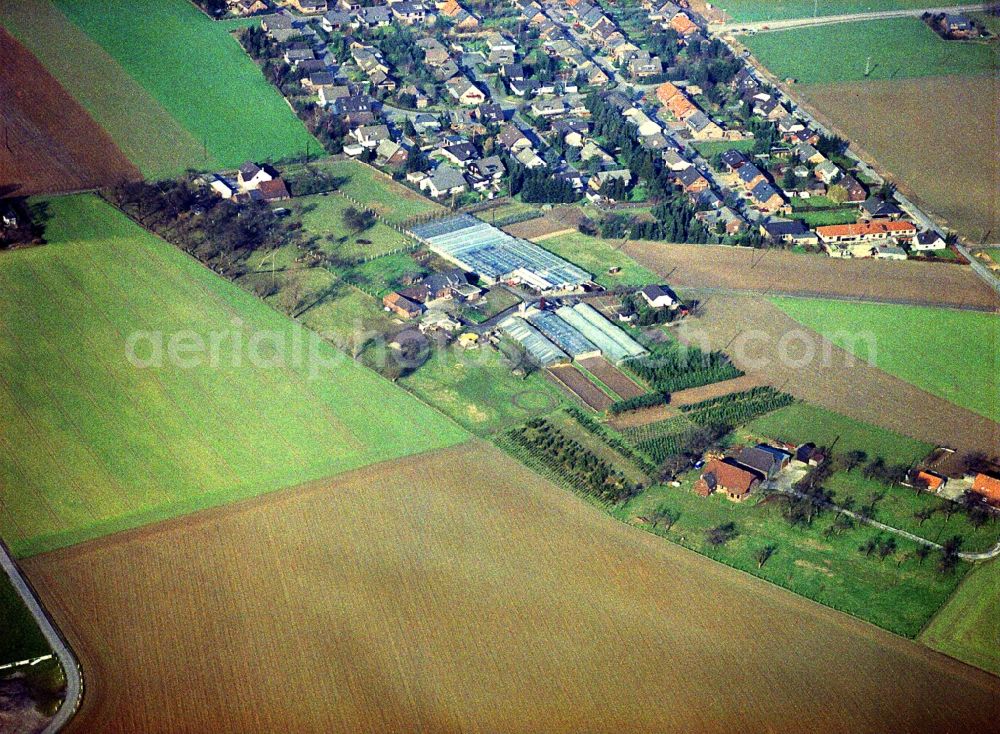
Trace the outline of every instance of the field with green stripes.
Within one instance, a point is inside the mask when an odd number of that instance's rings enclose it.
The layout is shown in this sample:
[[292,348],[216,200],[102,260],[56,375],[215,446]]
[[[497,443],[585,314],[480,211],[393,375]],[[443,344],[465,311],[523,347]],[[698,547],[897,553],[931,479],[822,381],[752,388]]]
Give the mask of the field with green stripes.
[[249,294],[222,279],[165,242],[146,232],[94,196],[49,200],[48,246],[0,254],[0,414],[16,418],[0,424],[0,533],[18,555],[28,555],[377,462],[456,443],[466,438],[464,431],[380,377],[353,362]]
[[302,154],[310,142],[314,151],[320,147],[223,24],[216,24],[185,0],[0,0],[0,23],[29,48],[108,133],[147,178],[174,176],[189,168],[204,170],[237,166],[248,159],[261,160],[285,158]]

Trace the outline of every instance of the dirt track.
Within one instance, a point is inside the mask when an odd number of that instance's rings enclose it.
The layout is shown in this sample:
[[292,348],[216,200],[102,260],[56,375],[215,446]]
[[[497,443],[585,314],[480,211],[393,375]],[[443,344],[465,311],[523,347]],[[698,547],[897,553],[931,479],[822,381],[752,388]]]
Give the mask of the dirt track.
[[28,559],[24,568],[81,657],[89,685],[81,711],[66,731],[117,734],[276,732],[714,732],[757,731],[806,732],[987,731],[994,720],[1000,679],[636,530],[550,485],[489,445],[475,443],[371,467],[334,478]]
[[969,267],[949,264],[887,261],[864,259],[841,260],[818,255],[802,255],[780,250],[758,250],[720,246],[670,244],[640,241],[626,243],[624,250],[641,264],[661,274],[674,287],[746,291],[758,294],[781,294],[926,305],[947,306],[993,310],[1000,308],[1000,297],[976,276]]
[[705,304],[704,312],[699,318],[686,320],[678,331],[679,338],[703,347],[724,348],[736,364],[748,374],[804,400],[870,423],[928,442],[967,451],[977,450],[993,455],[1000,451],[1000,425],[922,390],[854,357],[793,320],[764,298],[741,295],[713,295]]
[[606,410],[613,403],[612,399],[599,388],[574,366],[570,365],[556,365],[545,370],[556,383],[580,400],[586,405],[599,412]]
[[0,27],[0,108],[5,126],[0,130],[0,195],[26,195],[73,191],[101,186],[141,177],[140,173],[116,146],[110,137],[58,83],[33,55]]

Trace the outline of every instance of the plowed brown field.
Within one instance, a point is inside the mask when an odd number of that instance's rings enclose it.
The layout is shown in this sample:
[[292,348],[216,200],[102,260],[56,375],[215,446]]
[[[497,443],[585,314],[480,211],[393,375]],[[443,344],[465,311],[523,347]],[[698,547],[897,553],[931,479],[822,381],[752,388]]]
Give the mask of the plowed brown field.
[[0,195],[26,195],[72,191],[98,187],[141,178],[140,173],[116,146],[111,138],[59,84],[33,55],[0,27],[0,109],[3,115],[3,128],[0,132]]
[[614,401],[573,365],[558,365],[547,369],[546,371],[554,381],[585,404],[599,412],[607,409]]
[[648,392],[603,357],[587,358],[580,361],[583,366],[622,399],[627,399],[641,396]]
[[695,732],[772,731],[791,732],[988,731],[997,720],[1000,680],[620,523],[534,475],[490,446],[470,444],[353,472],[338,478],[27,559],[26,570],[83,661],[88,686],[81,710],[67,731],[118,733],[240,732]]
[[641,264],[668,278],[673,287],[735,290],[774,295],[779,294],[991,309],[1000,308],[1000,296],[976,276],[970,267],[951,264],[889,261],[866,259],[841,260],[818,255],[802,255],[780,250],[758,250],[721,246],[689,245],[639,241],[626,243],[624,250]]
[[683,321],[677,335],[683,340],[703,348],[724,348],[735,364],[751,376],[802,399],[866,422],[934,444],[995,455],[1000,444],[1000,425],[923,390],[855,357],[792,319],[766,299],[744,295],[715,295],[707,300],[701,316]]

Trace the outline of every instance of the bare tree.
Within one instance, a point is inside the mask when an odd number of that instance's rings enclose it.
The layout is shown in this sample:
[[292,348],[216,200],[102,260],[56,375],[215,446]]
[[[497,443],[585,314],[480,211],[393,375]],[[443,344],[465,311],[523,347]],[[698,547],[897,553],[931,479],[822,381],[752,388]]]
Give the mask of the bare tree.
[[777,547],[771,543],[760,548],[755,552],[754,557],[758,564],[758,569],[761,569],[762,567],[776,551]]

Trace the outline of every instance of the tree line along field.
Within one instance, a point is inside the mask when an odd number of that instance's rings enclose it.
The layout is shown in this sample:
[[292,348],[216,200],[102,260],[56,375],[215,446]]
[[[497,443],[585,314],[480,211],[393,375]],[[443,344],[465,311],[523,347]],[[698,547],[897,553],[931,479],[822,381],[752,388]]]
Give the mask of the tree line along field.
[[[920,9],[928,6],[926,0],[827,0],[817,3],[812,0],[723,0],[714,4],[729,15],[733,22],[754,22],[798,18],[812,18],[816,12],[822,16],[874,12],[913,8]],[[962,4],[962,0],[944,0],[934,4],[935,8]]]
[[740,39],[761,63],[781,79],[794,78],[798,84],[824,84],[838,82],[950,75],[983,75],[996,73],[997,67],[996,45],[983,43],[966,43],[943,40],[918,18],[895,18],[791,29],[748,36]]
[[832,300],[776,298],[772,301],[791,317],[862,359],[921,388],[1000,423],[1000,386],[996,378],[1000,367],[1000,318],[996,314],[928,307],[856,303]]
[[237,166],[246,160],[277,159],[304,154],[307,144],[320,147],[223,25],[216,25],[192,4],[183,0],[68,0],[51,3],[47,0],[1,0],[0,21],[44,62],[67,90],[79,100],[148,178],[167,177],[189,168],[206,169]]
[[[9,253],[0,258],[0,403],[4,415],[16,417],[0,425],[2,506],[0,531],[16,554],[23,556],[368,464],[461,441],[466,433],[380,377],[355,363],[236,286],[231,285],[162,240],[146,232],[94,196],[50,199],[47,246]],[[216,343],[215,356],[204,354],[192,364],[172,358],[165,347],[160,365],[138,368],[127,360],[127,340],[138,331],[153,335],[134,342],[138,359],[153,358],[159,334],[166,348],[177,333]]]
[[991,724],[999,680],[615,521],[484,444],[472,443],[355,471],[341,477],[28,559],[26,569],[89,672],[90,691],[68,731],[292,731],[580,731],[785,731],[986,730]]

